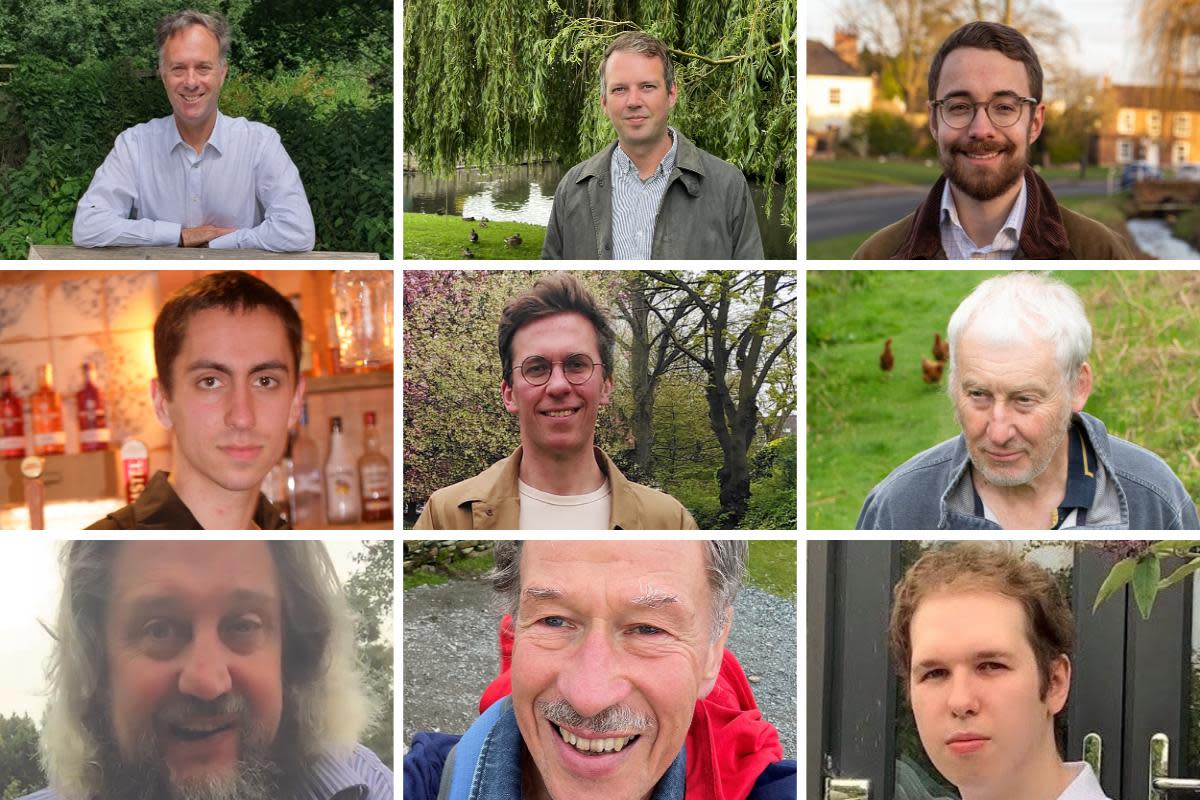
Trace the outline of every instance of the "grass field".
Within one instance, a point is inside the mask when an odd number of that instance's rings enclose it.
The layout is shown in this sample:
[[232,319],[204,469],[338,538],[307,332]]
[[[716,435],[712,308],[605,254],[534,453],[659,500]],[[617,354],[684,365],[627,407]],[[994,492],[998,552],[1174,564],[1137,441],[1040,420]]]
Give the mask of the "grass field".
[[[943,172],[936,159],[927,164],[922,161],[888,161],[880,162],[874,159],[841,159],[834,161],[808,161],[806,167],[807,172],[806,187],[808,192],[816,192],[884,184],[914,184],[919,185],[932,184]],[[1065,165],[1038,170],[1045,180],[1078,179],[1078,166]],[[1086,175],[1087,179],[1102,179],[1107,176],[1108,168],[1089,166]]]
[[[993,272],[933,271],[846,272],[812,271],[807,276],[807,421],[807,528],[812,529],[852,529],[866,494],[894,468],[917,453],[959,433],[943,385],[928,386],[921,380],[920,357],[929,354],[935,330],[945,335],[948,318],[962,298]],[[1135,442],[1161,455],[1181,479],[1193,498],[1200,497],[1200,312],[1200,273],[1175,271],[1063,271],[1055,274],[1080,292],[1094,329],[1095,343],[1091,358],[1096,384],[1085,410],[1102,419],[1110,433]],[[880,371],[877,358],[887,337],[892,337],[897,366],[891,374]]]
[[[1060,204],[1099,221],[1124,234],[1126,195],[1091,195],[1064,197],[1059,199]],[[808,260],[845,260],[850,258],[861,243],[876,231],[864,231],[821,240],[807,242],[806,248]]]
[[[546,227],[516,222],[489,221],[487,229],[474,222],[467,222],[456,216],[418,213],[403,213],[403,250],[405,259],[464,259],[463,248],[469,248],[477,259],[539,259],[546,232]],[[509,247],[504,243],[505,238],[519,232],[523,242],[518,247]],[[472,227],[481,239],[473,245],[468,238]]]
[[[778,596],[795,600],[797,592],[797,550],[795,541],[751,540],[749,544],[749,561],[747,567],[746,583]],[[480,575],[492,567],[494,563],[490,552],[485,555],[460,558],[451,562],[444,568],[435,573],[404,570],[404,589],[408,590],[422,585],[440,585],[446,583],[450,577],[464,577]]]

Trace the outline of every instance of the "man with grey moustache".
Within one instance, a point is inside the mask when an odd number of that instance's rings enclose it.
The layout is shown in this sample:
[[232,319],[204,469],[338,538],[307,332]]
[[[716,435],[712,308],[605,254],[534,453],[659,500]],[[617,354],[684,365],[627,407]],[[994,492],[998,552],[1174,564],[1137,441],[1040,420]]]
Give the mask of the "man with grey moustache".
[[355,659],[353,621],[324,545],[311,541],[107,541],[91,539],[66,543],[62,553],[63,585],[48,676],[48,702],[40,747],[50,786],[24,800],[392,800],[393,772],[357,740],[370,716]]
[[578,800],[601,797],[611,800],[766,800],[795,800],[795,761],[783,760],[776,730],[761,717],[739,663],[724,647],[733,621],[732,609],[749,549],[744,541],[596,542],[496,541],[492,585],[510,616],[502,624],[502,673],[485,692],[480,717],[462,737],[438,733],[417,733],[405,758],[405,800]]

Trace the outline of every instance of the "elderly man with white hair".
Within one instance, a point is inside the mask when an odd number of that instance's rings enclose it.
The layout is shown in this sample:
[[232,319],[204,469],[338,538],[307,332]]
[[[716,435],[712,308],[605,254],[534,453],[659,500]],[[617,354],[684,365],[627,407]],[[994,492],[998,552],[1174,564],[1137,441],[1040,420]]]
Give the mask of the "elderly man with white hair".
[[958,306],[949,323],[950,362],[949,391],[962,434],[910,458],[874,488],[867,497],[856,524],[859,529],[1050,529],[1169,530],[1200,528],[1195,505],[1170,467],[1156,454],[1109,434],[1101,420],[1082,412],[1093,386],[1093,371],[1088,361],[1093,333],[1078,295],[1064,283],[1036,273],[1014,273],[985,280]]

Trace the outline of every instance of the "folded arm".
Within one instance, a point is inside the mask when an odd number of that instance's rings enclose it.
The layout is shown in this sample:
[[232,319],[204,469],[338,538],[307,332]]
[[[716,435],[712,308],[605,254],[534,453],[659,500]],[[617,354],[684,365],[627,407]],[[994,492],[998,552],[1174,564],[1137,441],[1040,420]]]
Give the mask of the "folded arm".
[[255,186],[256,198],[263,211],[263,222],[252,228],[243,228],[211,240],[207,245],[211,248],[252,248],[278,252],[299,252],[312,250],[315,242],[315,227],[310,207],[297,168],[286,152],[277,134],[273,130],[259,154],[255,164]]
[[177,222],[149,219],[131,219],[132,212],[138,205],[136,174],[136,154],[129,138],[123,135],[118,138],[112,150],[94,175],[88,189],[78,203],[73,228],[73,243],[79,247],[138,246],[176,246],[180,241],[182,226]]

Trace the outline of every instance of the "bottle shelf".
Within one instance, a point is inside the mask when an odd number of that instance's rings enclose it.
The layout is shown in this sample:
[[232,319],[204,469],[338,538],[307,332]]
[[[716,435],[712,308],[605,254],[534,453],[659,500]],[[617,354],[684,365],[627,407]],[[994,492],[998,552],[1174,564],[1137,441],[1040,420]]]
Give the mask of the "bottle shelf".
[[393,386],[394,376],[392,370],[361,373],[345,373],[316,377],[306,378],[306,395],[323,394],[377,388],[389,388]]

